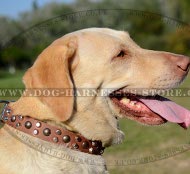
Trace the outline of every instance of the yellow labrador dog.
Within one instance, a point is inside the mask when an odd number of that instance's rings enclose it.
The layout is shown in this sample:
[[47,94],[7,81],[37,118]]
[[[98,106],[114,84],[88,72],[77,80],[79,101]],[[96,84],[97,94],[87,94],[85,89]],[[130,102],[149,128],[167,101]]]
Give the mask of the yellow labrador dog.
[[[69,173],[74,174],[79,173],[88,174],[93,174],[108,173],[102,156],[104,148],[112,145],[121,143],[124,137],[123,132],[119,129],[118,122],[118,118],[128,118],[144,124],[153,125],[158,125],[168,121],[179,124],[186,129],[190,123],[190,112],[184,108],[167,99],[157,95],[158,89],[168,89],[176,87],[182,82],[188,73],[190,61],[188,57],[166,52],[147,50],[140,47],[132,40],[127,32],[114,30],[106,28],[90,28],[74,32],[66,35],[55,41],[41,53],[34,64],[25,74],[23,80],[26,87],[25,93],[18,101],[7,104],[4,109],[1,118],[3,126],[0,130],[0,174],[62,174]],[[36,95],[35,90],[50,90],[49,96],[43,93]],[[149,90],[156,89],[153,95]]]

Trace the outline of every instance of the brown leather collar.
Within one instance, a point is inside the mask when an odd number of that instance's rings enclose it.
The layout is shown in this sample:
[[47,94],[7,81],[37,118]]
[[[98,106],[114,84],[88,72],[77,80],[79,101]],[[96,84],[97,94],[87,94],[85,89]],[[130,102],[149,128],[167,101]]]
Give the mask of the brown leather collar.
[[28,134],[34,137],[44,140],[48,142],[53,143],[60,145],[63,145],[71,149],[83,152],[96,155],[102,155],[104,151],[104,148],[101,141],[92,141],[87,139],[81,135],[70,131],[59,128],[56,127],[28,116],[17,115],[13,115],[13,111],[11,109],[8,105],[6,105],[3,111],[2,115],[0,119],[2,122],[18,130]]

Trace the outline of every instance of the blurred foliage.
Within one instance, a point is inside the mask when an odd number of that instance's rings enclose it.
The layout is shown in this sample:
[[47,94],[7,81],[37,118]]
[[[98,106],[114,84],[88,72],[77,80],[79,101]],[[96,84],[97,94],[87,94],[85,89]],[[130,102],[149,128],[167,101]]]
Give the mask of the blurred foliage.
[[[7,17],[0,17],[0,69],[6,69],[10,67],[14,67],[17,69],[21,69],[29,67],[44,48],[48,46],[52,41],[64,35],[65,34],[79,29],[91,27],[107,27],[120,30],[127,30],[135,41],[142,47],[150,49],[170,51],[176,53],[189,55],[190,39],[189,30],[179,30],[175,25],[164,22],[163,17],[157,14],[168,15],[178,19],[188,22],[188,15],[190,7],[190,1],[186,0],[181,1],[175,0],[171,1],[159,0],[152,1],[146,0],[141,1],[135,0],[120,0],[119,3],[114,0],[78,0],[66,4],[64,3],[52,2],[41,7],[38,6],[38,1],[34,0],[32,4],[32,10],[21,14],[15,20]],[[83,12],[87,9],[107,9],[104,14],[98,14],[98,11],[89,11]],[[132,12],[123,9],[137,9]],[[75,13],[78,11],[82,11],[77,14]],[[115,9],[122,9],[124,10],[113,10]],[[150,12],[152,12],[158,13],[156,14]]]

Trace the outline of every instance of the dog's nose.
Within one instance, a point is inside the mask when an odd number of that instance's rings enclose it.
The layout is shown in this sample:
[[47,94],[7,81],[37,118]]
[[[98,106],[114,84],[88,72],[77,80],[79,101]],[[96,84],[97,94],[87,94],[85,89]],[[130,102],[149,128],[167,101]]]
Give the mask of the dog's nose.
[[189,69],[190,64],[190,60],[189,57],[185,56],[179,56],[177,63],[177,67],[184,71],[188,71]]
[[169,58],[172,62],[173,63],[177,66],[177,69],[182,71],[186,73],[187,72],[188,72],[190,65],[190,61],[189,57],[181,55],[173,54],[171,54],[168,56]]

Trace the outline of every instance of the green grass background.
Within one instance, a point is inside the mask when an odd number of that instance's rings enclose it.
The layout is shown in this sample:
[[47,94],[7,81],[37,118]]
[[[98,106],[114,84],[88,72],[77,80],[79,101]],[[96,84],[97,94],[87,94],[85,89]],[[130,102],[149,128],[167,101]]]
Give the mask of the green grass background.
[[[189,130],[184,130],[179,126],[175,124],[169,123],[159,126],[145,126],[129,120],[120,120],[120,125],[121,129],[126,135],[124,142],[120,145],[116,145],[106,149],[104,156],[107,161],[108,169],[111,174],[168,174],[190,174],[190,151],[187,151],[163,160],[161,160],[144,164],[120,166],[114,161],[119,161],[131,159],[135,159],[139,157],[143,157],[170,151],[171,148],[179,146],[183,144],[188,144],[190,141],[190,134]],[[25,72],[19,71],[13,75],[8,74],[10,73],[0,71],[0,88],[23,88],[22,77]],[[172,97],[171,99],[183,106],[190,109],[189,97]],[[188,77],[184,83],[179,87],[188,88],[190,85],[190,78]],[[6,97],[0,99],[18,100],[16,98],[4,98]]]

